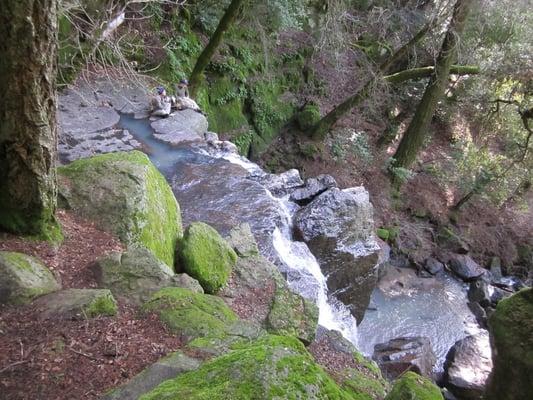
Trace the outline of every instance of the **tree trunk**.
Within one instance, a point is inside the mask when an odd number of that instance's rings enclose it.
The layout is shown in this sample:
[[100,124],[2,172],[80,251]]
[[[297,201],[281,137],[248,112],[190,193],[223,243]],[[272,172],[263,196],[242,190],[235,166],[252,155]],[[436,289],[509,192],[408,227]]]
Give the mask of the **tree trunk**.
[[13,232],[46,235],[56,232],[55,214],[57,191],[55,168],[57,144],[56,109],[57,100],[55,83],[57,68],[57,0],[1,0],[0,5],[0,83],[0,228]]
[[[369,80],[355,93],[351,97],[347,98],[344,102],[337,106],[325,116],[311,129],[310,134],[314,140],[323,140],[330,129],[340,118],[367,97],[372,87],[379,78],[378,77],[374,77]],[[386,73],[391,66],[406,55],[408,51],[422,39],[429,30],[429,24],[427,24],[412,38],[405,44],[396,51],[379,66],[379,71],[382,73]]]
[[221,41],[224,33],[230,26],[237,14],[240,7],[244,0],[232,0],[232,1],[225,12],[209,42],[198,58],[193,70],[189,79],[191,90],[191,94],[194,96],[201,80],[201,76],[205,68],[211,60]]
[[[403,82],[409,80],[424,78],[432,76],[436,68],[432,66],[427,66],[425,67],[420,67],[406,70],[398,72],[394,74],[383,77],[383,79],[390,83],[394,84]],[[479,66],[459,65],[451,65],[449,72],[450,74],[463,75],[468,75],[479,74],[480,70]]]
[[435,71],[432,75],[428,83],[424,94],[416,110],[412,120],[404,135],[394,156],[394,167],[408,168],[416,158],[418,152],[422,145],[438,102],[443,97],[451,65],[456,60],[457,53],[458,37],[463,30],[472,0],[458,0],[455,4],[452,18],[443,42],[441,50],[436,62]]

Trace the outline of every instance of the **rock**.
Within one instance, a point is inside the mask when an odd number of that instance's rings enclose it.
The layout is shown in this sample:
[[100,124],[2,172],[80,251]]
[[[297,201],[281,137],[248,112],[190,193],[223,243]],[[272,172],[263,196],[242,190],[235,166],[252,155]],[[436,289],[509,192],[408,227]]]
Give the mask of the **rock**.
[[118,310],[116,301],[108,289],[65,289],[39,298],[33,303],[38,307],[43,309],[39,316],[40,318],[45,319],[74,320],[81,320],[101,316],[115,316]]
[[184,271],[194,278],[197,279],[206,292],[212,294],[217,292],[227,281],[237,259],[237,255],[225,240],[219,235],[217,231],[205,223],[199,222],[195,222],[188,227],[180,244],[180,259]]
[[492,363],[488,332],[482,331],[482,332],[465,338],[456,342],[447,354],[445,366],[444,384],[453,394],[462,399],[470,399],[475,400],[482,399],[488,377],[492,369]]
[[301,130],[304,131],[310,130],[320,119],[320,110],[318,105],[314,103],[307,103],[303,108],[296,116],[296,120]]
[[393,339],[385,343],[378,344],[374,346],[374,350],[373,359],[377,362],[385,376],[389,379],[395,379],[406,371],[413,371],[424,376],[431,376],[433,367],[436,362],[436,357],[432,350],[430,340],[425,337],[403,337]]
[[361,187],[341,190],[337,188],[330,189],[317,197],[310,203],[297,212],[295,218],[295,226],[297,233],[308,245],[320,264],[322,271],[327,277],[327,284],[332,294],[347,306],[355,318],[360,322],[369,303],[371,293],[377,282],[377,267],[379,255],[379,247],[375,241],[373,221],[373,209],[366,190]]
[[189,109],[187,109],[182,111],[173,113],[169,117],[160,119],[150,124],[155,131],[154,136],[158,139],[164,141],[172,145],[176,145],[189,142],[202,141],[204,140],[204,135],[207,131],[208,125],[207,120],[204,115]]
[[232,310],[228,308],[221,298],[209,295],[196,293],[190,290],[181,288],[164,288],[154,294],[151,298],[143,307],[143,312],[154,312],[158,314],[161,320],[168,328],[172,332],[180,335],[190,340],[195,338],[207,336],[223,337],[227,335],[232,324],[239,320]]
[[188,372],[163,383],[141,398],[145,400],[151,400],[167,398],[197,400],[203,399],[224,400],[272,399],[277,398],[316,400],[349,398],[325,372],[317,365],[301,343],[296,338],[273,336],[269,336],[237,347],[229,353],[208,361],[195,371]]
[[492,288],[485,280],[481,279],[477,279],[476,281],[470,283],[468,293],[468,298],[470,302],[475,302],[479,303],[482,307],[486,307],[490,305],[491,301],[491,297],[489,287]]
[[140,373],[136,375],[124,385],[119,387],[104,395],[101,400],[135,400],[139,399],[141,395],[149,391],[164,381],[174,378],[182,373],[191,371],[196,369],[200,366],[201,361],[190,357],[179,351],[167,356],[159,360],[145,369]]
[[440,247],[441,247],[460,254],[467,254],[469,250],[468,244],[462,239],[451,229],[447,227],[443,226],[439,228],[436,236],[436,240]]
[[435,275],[444,270],[444,264],[432,257],[428,257],[425,262],[424,267],[427,271],[433,275]]
[[500,280],[503,276],[502,274],[501,263],[501,259],[498,257],[493,257],[491,258],[490,267],[490,271],[492,276],[496,281]]
[[84,217],[94,220],[101,229],[114,233],[128,246],[143,246],[152,251],[154,255],[169,266],[173,267],[176,240],[182,235],[181,219],[179,207],[165,179],[143,153],[136,151],[122,153],[110,153],[76,161],[66,166],[58,168],[60,203]]
[[302,205],[309,203],[311,200],[328,189],[337,187],[337,182],[332,176],[328,175],[320,175],[315,178],[306,179],[304,186],[293,191],[290,196],[290,200]]
[[490,296],[490,300],[492,305],[497,305],[498,302],[512,295],[514,293],[510,291],[498,288],[499,287],[492,287],[491,285],[492,291],[492,292]]
[[125,298],[136,304],[140,305],[147,301],[153,293],[160,289],[173,286],[184,287],[197,291],[204,292],[198,282],[189,276],[177,276],[169,267],[154,256],[149,250],[140,247],[130,249],[122,253],[112,253],[97,260],[92,267],[99,286],[110,289],[115,296]]
[[480,277],[485,274],[486,270],[480,266],[470,257],[466,255],[458,254],[453,254],[450,259],[449,265],[451,270],[458,276],[462,279],[466,281],[470,281]]
[[284,285],[278,285],[270,311],[268,315],[267,328],[270,333],[285,336],[294,336],[298,338],[305,344],[311,343],[314,339],[318,323],[319,310],[315,304],[294,293]]
[[259,250],[256,242],[252,232],[251,231],[249,224],[244,223],[231,230],[229,236],[225,239],[228,243],[235,251],[238,256],[244,257],[255,256],[259,255]]
[[489,328],[490,332],[494,367],[487,387],[486,396],[487,400],[500,400],[523,399],[529,398],[533,392],[533,343],[533,288],[522,290],[510,297],[499,302],[494,313],[489,320]]
[[204,134],[204,138],[206,142],[215,142],[219,141],[219,138],[217,133],[213,132],[205,132]]
[[60,289],[60,285],[56,280],[51,272],[39,259],[20,253],[4,251],[0,251],[0,304],[25,304],[31,302],[35,297],[56,291]]
[[409,371],[402,375],[399,379],[395,381],[392,390],[385,398],[385,400],[442,400],[444,399],[439,388],[428,379],[421,376],[413,372]]
[[468,302],[468,306],[472,313],[475,317],[478,324],[484,328],[488,327],[487,326],[487,315],[485,310],[479,303],[475,302]]
[[275,196],[280,197],[284,196],[292,191],[296,188],[304,185],[304,183],[300,176],[300,172],[296,169],[292,169],[279,174],[269,174],[261,175],[251,178],[263,185]]
[[185,273],[181,273],[173,276],[171,280],[175,283],[172,286],[188,289],[196,293],[204,294],[204,290],[198,281]]

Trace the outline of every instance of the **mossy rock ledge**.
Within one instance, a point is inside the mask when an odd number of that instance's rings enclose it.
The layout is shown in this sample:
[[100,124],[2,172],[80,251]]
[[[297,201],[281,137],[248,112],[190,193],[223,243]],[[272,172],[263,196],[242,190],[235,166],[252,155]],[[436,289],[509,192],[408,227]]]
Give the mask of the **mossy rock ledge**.
[[410,371],[408,371],[395,381],[392,389],[389,394],[385,398],[385,400],[445,400],[439,388],[428,379]]
[[217,231],[205,223],[199,222],[195,222],[188,227],[180,244],[180,257],[183,269],[188,274],[199,281],[206,293],[216,293],[221,287],[225,285],[237,260],[237,255],[228,243],[219,235]]
[[134,247],[140,245],[149,249],[162,261],[173,268],[176,241],[182,236],[181,218],[179,206],[166,180],[151,162],[146,155],[138,151],[105,154],[75,161],[68,165],[58,168],[59,192],[60,205],[96,222],[101,229],[114,233],[127,245]]
[[533,288],[528,288],[522,290],[510,297],[499,302],[494,313],[489,320],[489,329],[493,354],[493,370],[486,391],[486,398],[490,400],[514,400],[530,398],[533,390]]
[[185,373],[174,379],[166,381],[140,398],[141,400],[182,399],[197,400],[302,399],[327,399],[331,400],[342,399],[357,399],[357,397],[341,389],[315,362],[299,340],[293,337],[268,335],[250,343],[236,344],[231,352],[206,362],[199,369]]
[[172,332],[191,340],[195,338],[210,336],[221,337],[227,336],[232,331],[232,326],[240,320],[235,314],[224,302],[221,298],[215,296],[197,293],[185,288],[165,288],[156,292],[147,303],[143,306],[143,312],[154,312],[158,314],[161,320],[168,328]]
[[56,291],[60,289],[60,285],[56,280],[51,271],[38,259],[21,253],[4,251],[0,251],[0,304],[25,304],[30,302],[36,297]]

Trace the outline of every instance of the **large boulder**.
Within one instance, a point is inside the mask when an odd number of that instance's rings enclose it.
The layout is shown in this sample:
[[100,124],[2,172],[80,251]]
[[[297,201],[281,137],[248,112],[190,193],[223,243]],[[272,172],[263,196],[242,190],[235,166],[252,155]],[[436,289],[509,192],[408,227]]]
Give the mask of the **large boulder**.
[[378,364],[386,377],[391,380],[396,378],[406,371],[413,371],[424,376],[431,376],[433,367],[436,361],[436,357],[432,350],[430,340],[425,337],[402,337],[393,339],[385,343],[375,345],[374,350],[373,358]]
[[494,367],[490,377],[485,397],[490,400],[514,400],[530,398],[533,388],[533,336],[533,288],[524,289],[510,297],[499,302],[494,313],[489,320],[489,329],[491,340]]
[[283,399],[305,399],[309,400],[326,399],[346,399],[355,398],[344,391],[317,365],[301,343],[297,339],[290,337],[268,336],[261,339],[235,347],[233,351],[205,363],[197,370],[185,373],[172,380],[168,380],[140,398],[142,400],[162,399],[166,398],[195,400],[206,399],[214,400]]
[[368,192],[362,187],[356,187],[342,190],[335,188],[330,189],[318,196],[310,203],[297,212],[295,218],[295,225],[298,235],[306,242],[318,261],[324,274],[327,278],[327,284],[333,295],[345,304],[359,323],[369,303],[371,293],[377,282],[377,267],[379,255],[379,247],[375,239],[373,221],[373,208],[369,200]]
[[394,382],[394,385],[391,391],[385,398],[385,400],[445,400],[439,388],[428,379],[410,371],[402,375],[399,379]]
[[475,335],[469,336],[456,342],[449,352],[446,358],[444,382],[445,386],[453,393],[461,399],[471,399],[475,400],[482,399],[485,389],[486,382],[492,369],[492,363],[488,332],[483,331]]
[[205,223],[199,222],[195,222],[188,227],[180,244],[180,261],[184,271],[194,278],[198,280],[206,292],[212,294],[218,291],[221,287],[225,285],[228,279],[237,259],[236,253],[224,239],[219,235],[217,231]]
[[163,118],[151,123],[151,125],[155,132],[153,137],[173,145],[177,145],[182,143],[200,141],[204,141],[204,133],[207,132],[208,124],[207,119],[200,113],[190,109],[176,112],[167,118]]
[[39,317],[45,319],[74,320],[81,320],[101,316],[114,316],[118,310],[117,304],[109,289],[66,289],[49,294],[36,300],[34,304],[41,309]]
[[453,254],[450,259],[449,264],[451,270],[458,276],[462,279],[466,281],[471,281],[476,279],[480,277],[485,274],[486,270],[477,264],[470,256],[462,254]]
[[59,290],[60,286],[49,269],[38,259],[21,253],[0,251],[0,304],[4,303],[13,304],[25,304],[31,302],[35,297]]
[[66,166],[58,168],[60,204],[73,210],[78,214],[95,221],[101,229],[114,233],[127,245],[135,247],[141,245],[152,251],[160,260],[173,267],[176,241],[182,234],[181,220],[179,207],[168,184],[146,155],[138,151],[121,153],[110,153],[76,161]]
[[153,312],[157,313],[162,321],[173,333],[178,334],[188,339],[207,336],[215,336],[220,337],[228,334],[233,324],[238,321],[238,318],[232,310],[219,297],[197,293],[187,289],[179,288],[164,288],[154,294],[151,298],[143,307],[143,312]]
[[337,183],[333,176],[327,175],[319,175],[319,176],[311,178],[306,179],[305,184],[300,188],[295,189],[290,196],[290,200],[295,202],[299,204],[307,204],[314,198],[320,194],[331,188],[337,187]]
[[92,268],[99,286],[110,289],[115,296],[124,298],[139,305],[147,301],[154,292],[165,287],[185,287],[195,291],[203,293],[203,289],[196,280],[184,274],[175,275],[169,267],[154,256],[152,252],[144,248],[140,247],[130,249],[124,252],[114,252],[99,259],[93,264]]

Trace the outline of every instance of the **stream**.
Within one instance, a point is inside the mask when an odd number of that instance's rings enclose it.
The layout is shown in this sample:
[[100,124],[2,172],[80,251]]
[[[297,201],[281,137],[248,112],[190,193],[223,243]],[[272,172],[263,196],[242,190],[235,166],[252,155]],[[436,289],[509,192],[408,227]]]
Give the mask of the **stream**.
[[143,145],[143,149],[170,183],[182,209],[184,225],[196,220],[202,220],[212,225],[223,235],[228,233],[231,227],[243,222],[249,223],[263,255],[278,266],[287,279],[289,287],[304,297],[313,300],[319,307],[319,325],[339,331],[368,357],[372,355],[374,345],[401,336],[428,336],[438,360],[434,371],[441,371],[447,351],[458,340],[478,331],[474,318],[467,306],[465,285],[445,274],[435,280],[431,288],[397,292],[376,288],[373,292],[370,305],[359,327],[345,305],[328,295],[325,278],[318,263],[305,243],[292,240],[292,218],[298,206],[284,198],[275,198],[268,190],[248,177],[267,174],[255,164],[237,154],[210,151],[204,143],[176,147],[155,139],[149,121],[136,119],[128,115],[122,115],[118,126],[127,130]]

